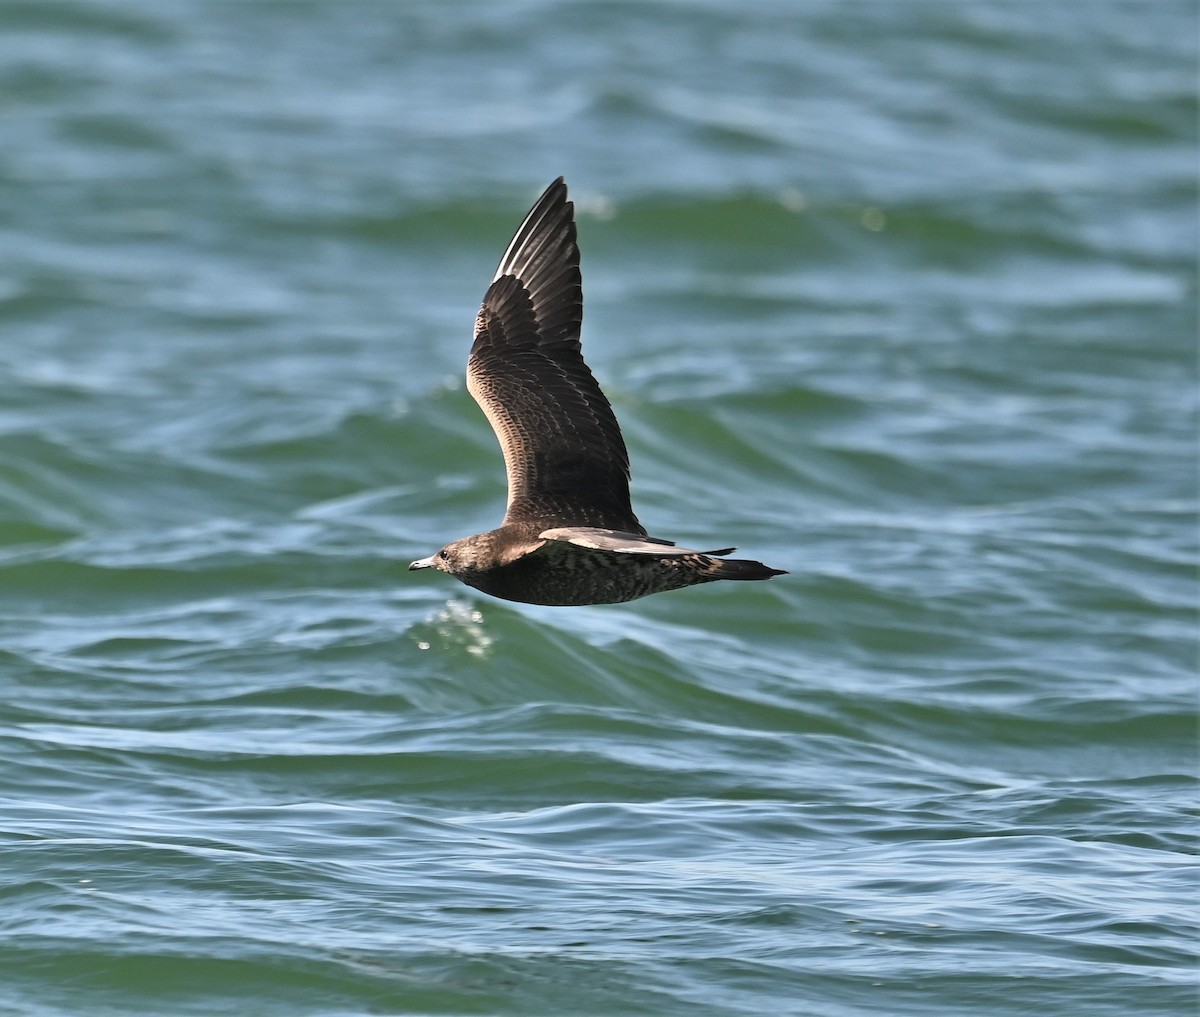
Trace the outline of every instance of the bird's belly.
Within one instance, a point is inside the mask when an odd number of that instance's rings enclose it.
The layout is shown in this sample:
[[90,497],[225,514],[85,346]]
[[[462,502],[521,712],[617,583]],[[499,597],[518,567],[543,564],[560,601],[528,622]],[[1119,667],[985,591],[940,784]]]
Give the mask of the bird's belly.
[[489,595],[512,601],[549,606],[576,606],[627,602],[651,594],[684,587],[707,581],[709,577],[681,567],[678,559],[662,559],[644,556],[587,554],[547,558],[531,555],[478,576],[470,585]]

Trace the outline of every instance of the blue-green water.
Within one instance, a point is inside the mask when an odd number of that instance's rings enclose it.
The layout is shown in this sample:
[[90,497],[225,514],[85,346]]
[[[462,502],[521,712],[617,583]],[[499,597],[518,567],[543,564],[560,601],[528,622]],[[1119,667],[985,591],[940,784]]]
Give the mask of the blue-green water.
[[[1195,3],[869,2],[6,2],[0,22],[0,1013],[34,1017],[434,1014],[545,1015],[1191,1015],[1195,1001],[1197,7]],[[461,382],[475,309],[509,235],[538,191],[562,172],[578,204],[586,297],[585,350],[622,420],[633,461],[635,505],[651,532],[702,547],[730,545],[792,573],[768,584],[721,584],[608,608],[532,609],[486,599],[406,562],[500,520],[505,480],[494,438]]]

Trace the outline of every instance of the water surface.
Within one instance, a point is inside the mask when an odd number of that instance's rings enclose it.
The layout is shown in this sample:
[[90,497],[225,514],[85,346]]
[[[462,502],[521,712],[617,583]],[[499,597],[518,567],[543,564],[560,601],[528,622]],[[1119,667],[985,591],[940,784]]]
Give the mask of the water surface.
[[[420,1014],[571,1015],[1192,1014],[1195,1001],[1196,344],[1196,4],[866,3],[124,3],[0,6],[0,790],[0,1012],[42,1017]],[[726,545],[791,572],[770,584],[722,584],[613,607],[547,610],[495,602],[405,563],[500,519],[505,482],[495,439],[461,383],[475,308],[514,226],[544,185],[563,173],[578,204],[586,299],[585,349],[626,430],[637,511],[652,532],[696,546]]]

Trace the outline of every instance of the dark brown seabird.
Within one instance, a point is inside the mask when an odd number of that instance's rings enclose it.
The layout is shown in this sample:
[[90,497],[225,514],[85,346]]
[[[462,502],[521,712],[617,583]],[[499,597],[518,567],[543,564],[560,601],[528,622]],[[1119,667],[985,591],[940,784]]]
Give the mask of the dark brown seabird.
[[543,193],[520,226],[504,254],[478,314],[467,370],[468,388],[493,427],[503,452],[508,480],[507,512],[499,528],[451,542],[432,556],[412,562],[409,569],[435,568],[482,592],[511,601],[556,606],[619,603],[656,593],[719,580],[764,580],[784,573],[756,561],[719,558],[735,549],[697,552],[648,535],[631,510],[627,451],[612,409],[581,355],[582,289],[573,205],[561,176]]

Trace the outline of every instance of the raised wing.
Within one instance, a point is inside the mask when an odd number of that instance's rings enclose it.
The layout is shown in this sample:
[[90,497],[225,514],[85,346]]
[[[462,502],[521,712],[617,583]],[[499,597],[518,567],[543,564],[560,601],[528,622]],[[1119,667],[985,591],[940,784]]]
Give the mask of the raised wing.
[[628,455],[612,409],[581,355],[582,290],[573,206],[561,176],[544,192],[520,226],[503,257],[479,312],[467,372],[468,389],[489,419],[503,451],[508,481],[508,501],[504,524],[524,522],[601,527],[644,533],[630,506]]

